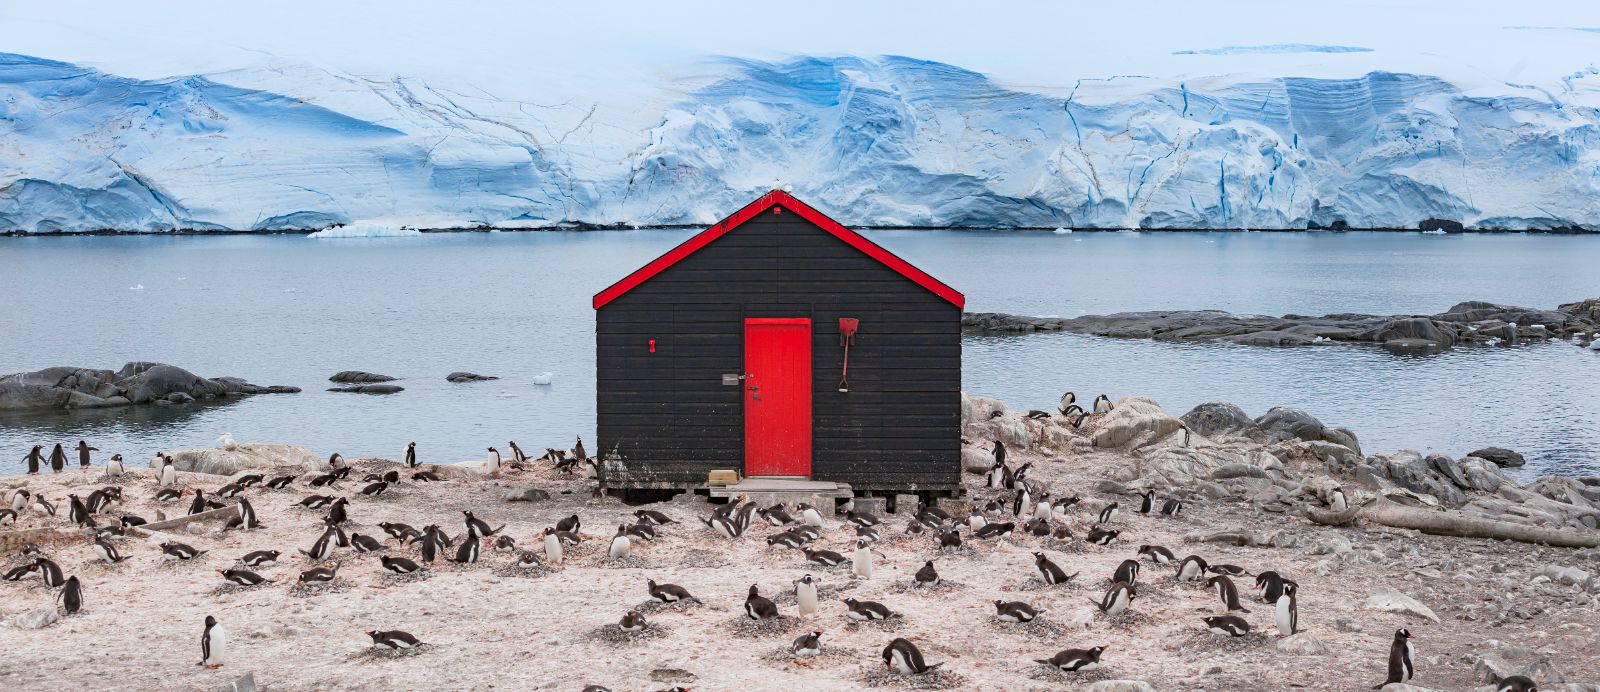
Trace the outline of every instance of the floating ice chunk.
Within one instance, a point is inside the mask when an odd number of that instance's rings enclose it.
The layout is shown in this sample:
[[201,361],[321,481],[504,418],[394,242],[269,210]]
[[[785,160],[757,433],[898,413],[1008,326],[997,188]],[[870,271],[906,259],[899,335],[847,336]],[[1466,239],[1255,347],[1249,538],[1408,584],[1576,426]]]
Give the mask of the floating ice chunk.
[[324,229],[311,234],[307,237],[321,239],[356,238],[394,237],[406,237],[423,235],[419,230],[395,224],[376,221],[357,221],[346,225]]
[[1058,234],[1071,234],[1073,231],[1069,228],[1057,227],[1059,228],[1054,229],[1053,233]]
[[299,293],[298,289],[294,288],[286,288],[282,290],[285,293]]
[[1430,235],[1445,235],[1447,231],[1440,229],[1430,229],[1432,230],[1421,231],[1421,234]]
[[553,372],[544,372],[536,375],[532,378],[532,383],[536,385],[548,385],[552,384],[553,378]]
[[145,287],[141,284],[137,284],[128,288],[128,290],[133,290],[137,291],[140,290],[144,290]]

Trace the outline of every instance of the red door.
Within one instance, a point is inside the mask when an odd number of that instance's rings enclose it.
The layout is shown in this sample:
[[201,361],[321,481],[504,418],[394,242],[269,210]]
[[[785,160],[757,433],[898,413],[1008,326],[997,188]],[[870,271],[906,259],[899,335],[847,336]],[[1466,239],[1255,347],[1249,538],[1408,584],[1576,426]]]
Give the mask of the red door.
[[744,356],[746,377],[744,381],[745,441],[745,475],[810,477],[812,444],[811,383],[811,324],[808,318],[746,318],[745,323]]

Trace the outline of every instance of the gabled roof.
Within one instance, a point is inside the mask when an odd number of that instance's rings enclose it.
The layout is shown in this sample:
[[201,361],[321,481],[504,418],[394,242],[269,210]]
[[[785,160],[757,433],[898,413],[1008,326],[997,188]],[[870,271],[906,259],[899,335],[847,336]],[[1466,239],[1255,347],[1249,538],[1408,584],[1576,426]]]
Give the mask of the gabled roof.
[[801,217],[885,266],[959,308],[964,307],[965,296],[883,248],[781,190],[772,190],[760,198],[642,267],[594,296],[593,307],[597,310],[764,212],[775,206],[780,206]]

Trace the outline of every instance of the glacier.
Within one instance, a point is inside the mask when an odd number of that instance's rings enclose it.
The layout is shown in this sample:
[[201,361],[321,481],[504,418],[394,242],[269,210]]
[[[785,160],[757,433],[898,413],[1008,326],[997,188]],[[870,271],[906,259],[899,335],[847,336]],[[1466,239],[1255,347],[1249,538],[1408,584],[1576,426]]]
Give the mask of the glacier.
[[1348,78],[1226,75],[1173,78],[1121,76],[1069,81],[1063,88],[1016,88],[957,66],[907,57],[804,56],[775,61],[717,57],[697,76],[638,86],[618,96],[538,102],[500,98],[469,87],[346,74],[306,65],[281,64],[156,80],[121,77],[70,63],[0,53],[0,232],[309,231],[375,221],[406,228],[538,228],[574,225],[696,225],[712,223],[769,188],[783,186],[847,223],[861,226],[1201,229],[1412,228],[1433,219],[1485,230],[1600,229],[1600,70],[1583,66],[1555,84],[1463,87],[1430,75],[1378,71]]

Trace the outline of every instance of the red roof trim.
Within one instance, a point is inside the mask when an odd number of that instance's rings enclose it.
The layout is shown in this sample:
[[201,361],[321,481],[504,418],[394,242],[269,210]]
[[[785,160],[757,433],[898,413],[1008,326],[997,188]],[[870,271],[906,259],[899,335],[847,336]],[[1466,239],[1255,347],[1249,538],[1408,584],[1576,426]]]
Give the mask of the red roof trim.
[[965,296],[885,249],[782,191],[772,190],[760,198],[625,277],[594,296],[593,307],[597,310],[726,234],[774,206],[780,205],[803,218],[894,271],[959,308],[964,308]]

